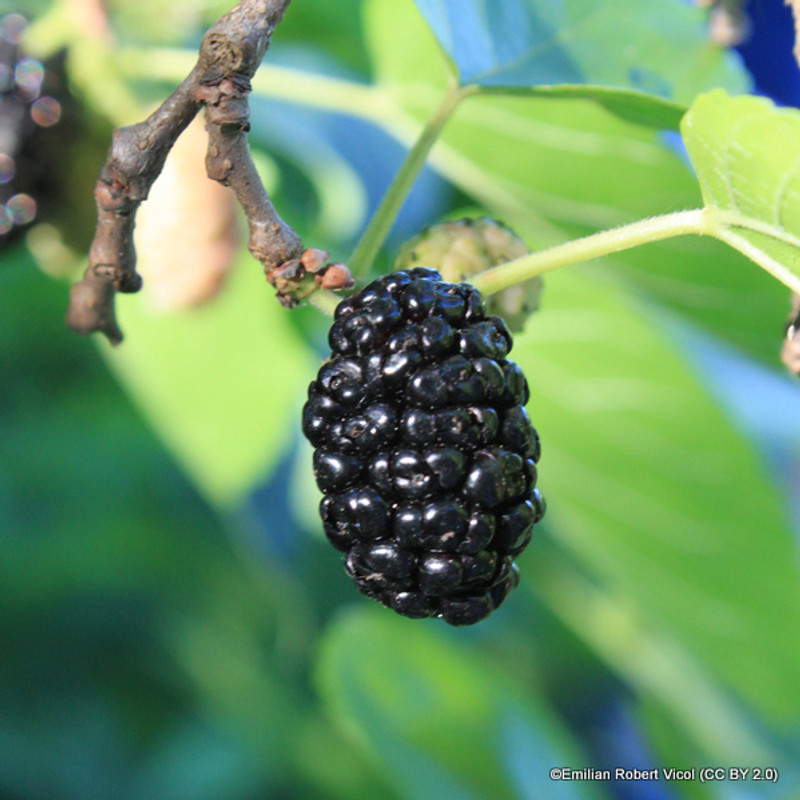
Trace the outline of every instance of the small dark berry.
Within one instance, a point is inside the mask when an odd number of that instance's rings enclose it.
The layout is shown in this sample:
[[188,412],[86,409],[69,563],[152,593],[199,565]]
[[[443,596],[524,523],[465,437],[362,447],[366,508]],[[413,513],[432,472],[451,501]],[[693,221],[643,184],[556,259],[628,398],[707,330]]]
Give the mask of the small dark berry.
[[443,553],[433,553],[423,559],[420,566],[419,577],[420,588],[424,593],[434,596],[448,595],[459,590],[463,576],[463,568],[460,562]]
[[482,595],[468,596],[463,598],[443,599],[441,605],[441,616],[447,622],[456,626],[474,624],[488,617],[496,607],[487,593]]
[[494,545],[502,551],[506,552],[513,556],[518,555],[529,543],[532,533],[533,526],[536,520],[536,513],[531,502],[526,500],[513,506],[500,515],[494,540]]
[[442,550],[455,550],[466,533],[469,516],[462,504],[454,499],[446,498],[436,500],[426,505],[423,509],[423,528],[427,537],[433,540],[431,549]]
[[512,562],[506,562],[500,570],[500,576],[497,582],[489,591],[489,595],[495,608],[499,607],[511,591],[519,585],[519,573],[516,565]]
[[433,482],[432,476],[422,454],[413,450],[399,450],[393,454],[391,462],[391,472],[394,478],[394,488],[399,497],[412,499],[422,498],[431,493]]
[[372,457],[368,468],[370,481],[383,497],[390,500],[395,496],[393,480],[390,470],[391,453],[380,453]]
[[438,606],[437,600],[431,596],[419,591],[402,591],[400,592],[394,592],[389,594],[386,604],[402,615],[413,618],[423,618],[433,616],[437,614]]
[[458,545],[458,551],[462,553],[475,554],[488,547],[492,541],[496,530],[496,519],[494,515],[473,510],[468,523],[467,532],[464,538]]
[[427,465],[435,477],[437,490],[444,491],[457,488],[461,483],[464,477],[467,461],[465,455],[455,448],[443,448],[429,451],[425,457]]
[[412,443],[424,445],[429,444],[435,440],[436,436],[436,419],[435,415],[419,410],[414,409],[405,413],[402,419],[402,434],[407,441]]
[[534,489],[532,493],[532,501],[535,511],[535,517],[534,521],[537,522],[543,518],[546,511],[546,503],[544,499],[541,495],[538,489]]
[[351,577],[366,579],[373,588],[389,588],[396,589],[400,587],[411,588],[412,577],[416,564],[415,557],[395,542],[374,542],[357,544],[349,551],[346,563],[346,568]]
[[529,391],[527,381],[520,367],[516,364],[512,362],[507,362],[503,365],[503,369],[505,380],[505,389],[500,400],[500,404],[508,407],[513,406],[525,406],[529,399]]
[[485,407],[473,407],[469,408],[469,412],[477,428],[480,445],[489,445],[497,440],[500,423],[498,413],[493,408]]
[[423,516],[420,505],[400,503],[395,508],[393,518],[393,530],[394,538],[410,549],[420,550],[424,547],[425,539],[423,527]]
[[506,473],[503,462],[498,458],[497,452],[487,450],[478,452],[473,459],[473,465],[465,483],[464,493],[469,500],[486,509],[493,509],[500,505],[507,499],[508,491]]
[[420,325],[420,332],[422,349],[426,356],[433,357],[440,356],[451,351],[455,340],[455,333],[453,328],[446,319],[439,317],[429,317]]
[[403,292],[401,296],[401,301],[404,309],[409,319],[419,321],[430,314],[436,304],[436,293],[435,288],[429,280],[417,279],[408,286]]
[[462,354],[477,357],[484,356],[496,360],[501,360],[507,355],[511,347],[511,336],[500,318],[494,317],[488,320],[477,323],[462,331],[459,341],[459,349]]
[[506,411],[503,424],[503,445],[526,457],[532,457],[535,462],[539,457],[539,443],[525,408],[521,406],[516,406]]
[[488,400],[495,400],[503,395],[505,388],[505,374],[497,361],[488,358],[482,357],[473,360],[473,367],[476,373],[481,376],[486,394]]
[[495,552],[487,551],[483,550],[474,555],[461,556],[461,562],[463,570],[463,582],[465,585],[474,584],[485,584],[490,581],[496,572],[497,562],[497,556]]
[[319,449],[314,452],[314,472],[318,486],[324,492],[341,489],[353,483],[361,476],[362,462],[360,458],[342,453],[329,452]]
[[323,509],[323,521],[333,524],[340,530],[345,529],[356,539],[380,539],[386,535],[389,518],[389,508],[381,496],[372,489],[353,489],[337,495],[329,495],[331,503]]
[[389,390],[405,385],[409,378],[423,364],[423,358],[420,352],[410,349],[407,349],[392,353],[384,359],[382,371],[385,385]]

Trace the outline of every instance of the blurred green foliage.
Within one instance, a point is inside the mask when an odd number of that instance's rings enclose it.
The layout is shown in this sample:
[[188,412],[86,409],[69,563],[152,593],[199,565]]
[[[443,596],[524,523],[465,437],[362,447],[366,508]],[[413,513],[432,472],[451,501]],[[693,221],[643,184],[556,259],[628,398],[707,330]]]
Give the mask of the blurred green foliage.
[[[517,339],[513,355],[532,382],[531,415],[544,441],[540,481],[550,509],[538,537],[520,561],[523,584],[495,616],[471,630],[400,618],[357,595],[319,529],[309,451],[297,431],[304,390],[325,350],[325,320],[311,308],[288,312],[279,307],[244,251],[222,295],[199,310],[156,312],[144,292],[118,300],[126,341],[118,350],[76,338],[62,326],[68,285],[43,275],[22,243],[3,251],[0,272],[0,798],[4,800],[406,799],[795,798],[800,790],[800,587],[796,541],[783,484],[689,356],[699,329],[776,367],[774,352],[786,301],[784,290],[737,255],[710,242],[679,240],[632,251],[548,278],[541,310]],[[698,204],[700,191],[685,165],[653,128],[637,126],[585,99],[479,97],[457,111],[431,163],[455,187],[448,214],[467,202],[508,220],[536,247],[602,226]],[[294,65],[331,65],[331,73],[372,81],[382,105],[335,104],[333,91],[309,117],[290,104],[279,105],[285,131],[270,127],[273,142],[332,111],[357,116],[405,141],[433,106],[451,68],[411,0],[297,0],[278,30],[270,56]],[[34,19],[33,45],[67,48],[70,83],[86,114],[110,127],[145,109],[165,85],[147,50],[167,45],[184,58],[226,3],[190,0],[158,4],[117,0],[106,4],[119,49],[88,41],[74,17],[81,5],[64,1],[16,4]],[[363,209],[371,179],[322,128],[292,159],[254,130],[260,161],[274,171],[274,202],[310,244],[344,254],[356,221],[339,230],[329,222],[335,202]],[[779,784],[621,784],[552,782],[549,768],[775,766],[782,772]],[[680,100],[716,82],[744,86],[745,76],[704,40],[701,16],[683,10],[679,27],[693,58],[682,63]],[[675,25],[672,2],[657,2],[639,20],[635,7],[626,12],[626,31]],[[87,151],[105,157],[91,125],[82,133],[85,148],[71,191],[84,193]],[[620,32],[607,24],[587,30],[593,47],[618,54]],[[345,116],[361,150],[383,152],[363,124]],[[649,52],[648,75],[671,71],[670,57]],[[108,83],[93,86],[85,66],[109,64]],[[588,85],[603,82],[588,63],[582,75]],[[272,109],[268,86],[253,99]],[[364,88],[341,82],[342,98]],[[72,229],[72,241],[86,240],[92,231]]]

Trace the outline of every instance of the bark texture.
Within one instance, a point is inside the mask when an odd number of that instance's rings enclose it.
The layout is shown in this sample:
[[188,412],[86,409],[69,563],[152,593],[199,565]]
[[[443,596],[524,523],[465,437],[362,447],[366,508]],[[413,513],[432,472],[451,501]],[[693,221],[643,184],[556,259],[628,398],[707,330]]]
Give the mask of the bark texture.
[[117,292],[129,293],[138,291],[143,283],[137,272],[133,236],[136,212],[160,173],[170,149],[201,108],[205,106],[209,145],[206,161],[208,176],[233,189],[250,223],[250,251],[264,265],[268,278],[286,262],[300,258],[304,249],[298,234],[280,218],[266,193],[252,161],[246,137],[249,126],[249,95],[252,79],[270,43],[271,36],[292,0],[242,0],[209,29],[200,45],[198,61],[188,76],[154,113],[140,123],[117,129],[95,188],[98,222],[89,255],[90,264],[82,280],[71,288],[67,324],[78,333],[102,332],[115,345],[124,338],[115,318],[114,299]]

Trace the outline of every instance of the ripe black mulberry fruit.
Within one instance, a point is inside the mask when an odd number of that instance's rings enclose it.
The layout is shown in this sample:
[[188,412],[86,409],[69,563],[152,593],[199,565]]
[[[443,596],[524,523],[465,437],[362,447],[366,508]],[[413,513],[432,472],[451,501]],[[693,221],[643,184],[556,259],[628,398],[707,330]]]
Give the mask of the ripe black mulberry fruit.
[[333,352],[311,385],[303,413],[303,431],[314,447],[314,473],[323,497],[320,510],[327,538],[346,555],[345,570],[362,592],[408,617],[439,617],[454,625],[473,624],[489,615],[519,582],[515,559],[529,543],[534,525],[544,514],[544,502],[535,488],[540,442],[524,408],[530,393],[521,369],[507,358],[513,340],[501,318],[487,315],[480,293],[467,283],[446,283],[435,270],[420,267],[388,274],[339,304],[328,338]]

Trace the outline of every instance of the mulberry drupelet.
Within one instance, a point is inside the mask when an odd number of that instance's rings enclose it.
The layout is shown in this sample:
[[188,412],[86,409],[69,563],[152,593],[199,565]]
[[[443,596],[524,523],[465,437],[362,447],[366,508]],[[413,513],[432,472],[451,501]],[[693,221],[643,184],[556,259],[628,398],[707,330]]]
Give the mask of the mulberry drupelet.
[[540,443],[524,407],[528,399],[528,384],[520,368],[506,358],[513,340],[501,318],[487,315],[479,291],[467,283],[446,283],[435,270],[419,267],[386,275],[338,305],[329,335],[332,357],[322,365],[303,410],[303,431],[314,447],[314,473],[323,497],[320,508],[325,531],[333,546],[346,553],[345,568],[360,591],[408,617],[439,617],[454,625],[473,624],[489,615],[519,582],[514,558],[526,547],[546,505],[535,487]]

